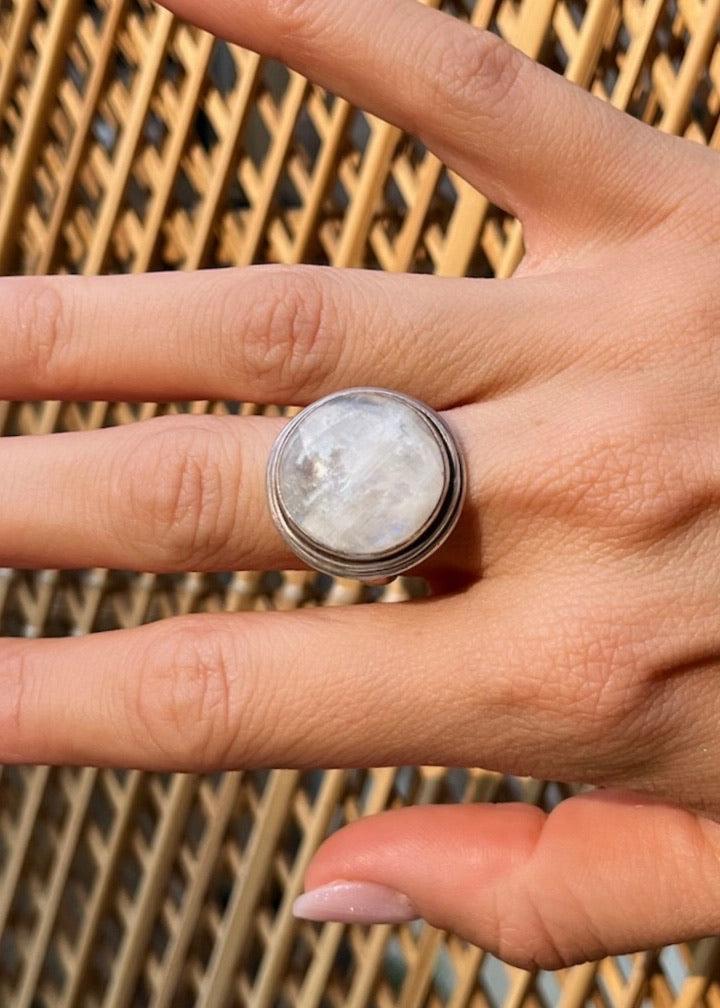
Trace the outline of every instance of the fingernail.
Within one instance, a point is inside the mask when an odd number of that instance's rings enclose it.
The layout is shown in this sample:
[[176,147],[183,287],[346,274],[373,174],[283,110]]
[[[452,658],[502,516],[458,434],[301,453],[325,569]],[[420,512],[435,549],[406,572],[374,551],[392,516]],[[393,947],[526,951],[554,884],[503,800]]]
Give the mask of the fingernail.
[[296,917],[316,921],[329,921],[345,923],[385,924],[408,922],[420,916],[406,895],[377,883],[338,880],[307,892],[298,897],[293,904],[293,912]]

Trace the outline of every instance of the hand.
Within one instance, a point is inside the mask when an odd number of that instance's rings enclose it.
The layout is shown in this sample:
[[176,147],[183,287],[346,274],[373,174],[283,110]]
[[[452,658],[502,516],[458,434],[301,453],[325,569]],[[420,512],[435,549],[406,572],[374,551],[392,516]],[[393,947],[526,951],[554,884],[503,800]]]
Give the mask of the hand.
[[[527,255],[515,279],[484,281],[284,267],[143,277],[8,279],[0,284],[4,351],[0,393],[5,398],[134,399],[230,398],[304,404],[334,389],[362,383],[399,388],[443,410],[467,454],[471,489],[462,525],[425,571],[437,595],[408,605],[177,618],[130,631],[68,639],[0,642],[0,759],[199,770],[243,766],[342,766],[423,763],[468,765],[617,788],[571,798],[550,814],[519,805],[410,808],[363,820],[333,836],[316,855],[306,883],[310,889],[350,880],[303,897],[297,911],[309,916],[396,920],[419,915],[519,964],[549,967],[720,930],[720,255],[720,158],[697,145],[664,136],[595,100],[491,36],[409,0],[172,0],[176,12],[240,43],[279,58],[320,83],[420,136],[447,164],[523,221]],[[111,430],[0,440],[0,563],[12,566],[105,566],[156,570],[293,567],[271,523],[262,489],[266,459],[282,419],[180,416]]]

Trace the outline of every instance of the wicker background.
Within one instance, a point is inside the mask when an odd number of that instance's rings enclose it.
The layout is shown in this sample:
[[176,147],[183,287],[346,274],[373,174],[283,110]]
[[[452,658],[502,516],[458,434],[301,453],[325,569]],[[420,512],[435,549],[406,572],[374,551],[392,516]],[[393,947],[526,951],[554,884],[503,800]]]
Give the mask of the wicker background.
[[[235,773],[203,777],[35,767],[0,769],[0,1006],[278,1006],[282,1008],[447,1005],[480,1008],[572,1008],[582,1003],[627,1008],[649,998],[658,1006],[720,1005],[719,941],[614,959],[557,973],[526,974],[426,926],[366,929],[297,924],[289,911],[311,852],[329,830],[364,813],[409,802],[523,799],[550,806],[563,795],[556,785],[510,780],[478,770],[392,769],[342,773]],[[300,261],[455,274],[509,275],[523,253],[520,228],[400,131],[313,87],[284,68],[196,31],[142,0],[0,0],[0,272],[98,272]],[[457,16],[491,27],[517,46],[635,116],[720,149],[720,0],[452,0],[442,5]],[[161,576],[110,572],[0,571],[0,633],[31,636],[86,633],[197,610],[279,608],[358,601],[357,585],[308,575],[249,574]],[[238,405],[200,401],[170,406],[46,403],[0,404],[0,433],[7,435],[117,425],[170,409],[221,412]],[[402,598],[410,586],[398,583],[378,595],[380,601]]]

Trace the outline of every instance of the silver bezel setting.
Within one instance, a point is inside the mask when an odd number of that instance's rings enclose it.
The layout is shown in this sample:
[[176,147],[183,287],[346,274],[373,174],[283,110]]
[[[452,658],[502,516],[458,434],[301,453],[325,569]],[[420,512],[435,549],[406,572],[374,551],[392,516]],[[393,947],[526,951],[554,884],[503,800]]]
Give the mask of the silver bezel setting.
[[[328,574],[370,582],[382,582],[393,578],[417,566],[438,549],[451,533],[456,524],[463,506],[466,489],[466,470],[463,456],[455,437],[441,416],[421,401],[389,389],[364,386],[337,391],[318,400],[301,410],[283,429],[273,445],[267,465],[267,494],[271,516],[280,533],[298,558],[312,568]],[[444,472],[443,490],[435,510],[422,527],[407,541],[384,552],[360,556],[356,554],[348,555],[324,547],[300,529],[284,506],[279,480],[280,463],[289,437],[308,414],[330,401],[364,394],[372,394],[392,398],[410,407],[424,420],[441,450]]]

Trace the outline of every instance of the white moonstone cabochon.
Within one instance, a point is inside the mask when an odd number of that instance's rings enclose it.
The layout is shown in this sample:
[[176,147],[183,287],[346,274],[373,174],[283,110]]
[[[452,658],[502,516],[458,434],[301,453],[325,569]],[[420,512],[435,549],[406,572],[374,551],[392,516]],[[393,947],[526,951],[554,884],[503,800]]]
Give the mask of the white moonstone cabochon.
[[442,450],[428,423],[411,405],[393,397],[372,392],[357,392],[334,398],[301,415],[284,444],[278,468],[278,486],[283,505],[296,525],[322,547],[354,558],[383,553],[399,547],[415,536],[433,515],[445,488],[445,474]]

